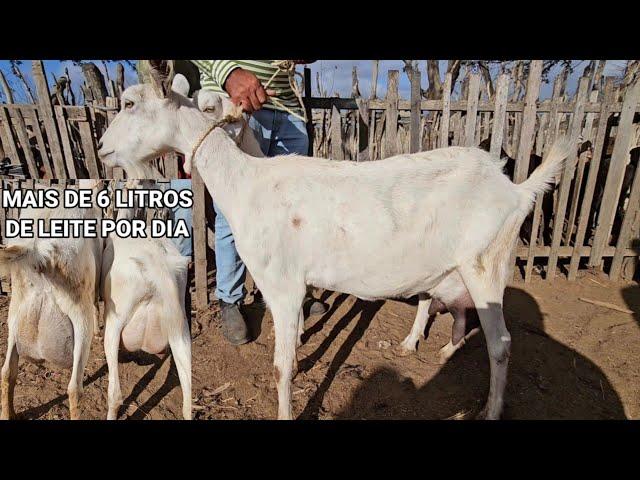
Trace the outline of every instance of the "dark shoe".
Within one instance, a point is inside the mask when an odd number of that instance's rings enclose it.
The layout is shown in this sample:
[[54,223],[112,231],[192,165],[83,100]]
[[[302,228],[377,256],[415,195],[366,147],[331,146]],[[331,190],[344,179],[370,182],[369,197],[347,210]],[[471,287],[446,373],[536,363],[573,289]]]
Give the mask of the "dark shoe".
[[243,345],[251,340],[248,328],[238,305],[234,304],[230,304],[220,300],[222,327],[222,332],[225,339],[234,345]]
[[327,305],[324,303],[311,297],[307,299],[307,303],[309,310],[309,315],[320,315],[326,313],[328,309]]

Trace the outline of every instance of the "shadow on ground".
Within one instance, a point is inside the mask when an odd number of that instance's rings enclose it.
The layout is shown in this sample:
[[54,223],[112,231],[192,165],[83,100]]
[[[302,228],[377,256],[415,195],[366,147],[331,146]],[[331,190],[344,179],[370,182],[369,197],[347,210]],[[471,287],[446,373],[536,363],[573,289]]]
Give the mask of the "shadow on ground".
[[[545,331],[544,316],[534,298],[522,290],[509,287],[505,293],[504,307],[506,322],[512,337],[511,358],[503,419],[626,419],[621,400],[603,372],[589,359],[549,336]],[[422,386],[416,386],[410,378],[400,378],[398,373],[390,368],[380,368],[364,379],[346,406],[335,418],[346,419],[428,419],[473,418],[483,406],[488,393],[489,381],[489,363],[483,336],[477,335],[438,371],[432,379]],[[309,402],[300,418],[307,418],[316,409],[333,378],[332,374],[348,356],[348,341],[332,362],[329,373],[316,394]],[[631,308],[638,312],[639,291],[636,285],[626,293],[625,297]],[[371,320],[364,314],[352,334],[354,342],[360,338]],[[354,308],[364,309],[363,302],[357,302]],[[375,313],[375,304],[370,304],[369,311]],[[336,328],[346,320],[342,319]]]

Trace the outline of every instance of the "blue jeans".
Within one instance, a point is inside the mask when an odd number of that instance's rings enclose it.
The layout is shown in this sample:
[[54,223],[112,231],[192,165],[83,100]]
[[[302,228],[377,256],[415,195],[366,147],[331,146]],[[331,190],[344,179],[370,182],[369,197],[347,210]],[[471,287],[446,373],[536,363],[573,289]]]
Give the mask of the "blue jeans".
[[[296,154],[307,155],[309,143],[305,122],[285,112],[263,109],[256,112],[250,117],[249,124],[255,135],[265,156],[270,157],[283,154]],[[243,300],[247,294],[244,285],[246,274],[246,268],[237,252],[234,239],[227,221],[214,202],[214,209],[216,213],[215,226],[216,290],[215,294],[218,299],[228,303],[237,303]]]
[[[171,239],[179,251],[182,255],[191,257],[193,256],[192,237],[193,232],[192,219],[192,212],[190,208],[183,208],[177,206],[172,209],[174,220],[184,219],[190,234],[188,237],[177,237]],[[191,179],[172,179],[170,182],[170,188],[177,191],[187,190],[191,190]]]

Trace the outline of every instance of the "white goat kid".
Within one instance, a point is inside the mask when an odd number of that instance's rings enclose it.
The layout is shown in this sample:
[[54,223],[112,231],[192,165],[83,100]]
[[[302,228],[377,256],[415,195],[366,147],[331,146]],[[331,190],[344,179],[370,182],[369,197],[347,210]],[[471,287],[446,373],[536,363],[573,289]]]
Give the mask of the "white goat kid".
[[487,341],[491,367],[490,392],[482,417],[496,419],[501,414],[511,340],[503,319],[502,304],[511,253],[522,222],[531,209],[536,194],[544,191],[559,171],[568,152],[564,142],[555,146],[544,164],[523,184],[515,185],[501,172],[500,165],[480,149],[454,147],[358,164],[291,155],[257,160],[241,151],[229,135],[238,133],[240,125],[212,129],[210,121],[188,98],[170,91],[166,77],[161,83],[129,87],[122,96],[126,107],[118,114],[102,138],[101,158],[113,165],[146,164],[160,152],[172,149],[185,154],[185,171],[194,163],[213,197],[230,224],[240,254],[272,312],[276,335],[274,361],[279,403],[278,418],[291,419],[291,380],[297,368],[296,346],[302,315],[301,308],[307,285],[348,293],[363,299],[409,297],[420,293],[440,298],[442,281],[452,274],[460,276],[478,312]]
[[[83,374],[89,355],[93,333],[98,321],[98,292],[103,244],[102,238],[15,238],[0,249],[0,269],[11,274],[12,292],[8,315],[8,330],[7,353],[2,370],[2,419],[15,418],[13,401],[19,357],[38,363],[46,361],[58,366],[72,369],[68,390],[70,413],[71,419],[78,419],[80,415],[79,403],[83,390]],[[43,219],[47,224],[50,219],[93,219],[102,217],[98,208],[76,209],[59,207],[35,209],[25,208],[21,213],[20,218]],[[81,188],[95,187],[95,181],[81,181]]]
[[[143,351],[152,354],[161,354],[169,346],[178,372],[183,398],[183,419],[191,420],[191,338],[184,300],[186,289],[189,258],[182,256],[172,242],[166,238],[121,238],[112,234],[106,240],[102,270],[102,294],[105,304],[105,324],[104,345],[109,374],[108,399],[108,419],[116,419],[122,400],[118,371],[118,355],[120,343],[130,352]],[[132,209],[118,211],[118,219],[132,218]]]

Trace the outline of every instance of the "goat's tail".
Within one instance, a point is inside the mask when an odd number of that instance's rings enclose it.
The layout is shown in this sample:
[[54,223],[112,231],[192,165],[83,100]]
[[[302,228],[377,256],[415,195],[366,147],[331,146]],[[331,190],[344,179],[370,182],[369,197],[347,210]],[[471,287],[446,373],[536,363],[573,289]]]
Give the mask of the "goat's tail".
[[526,196],[529,209],[533,205],[536,195],[544,193],[554,182],[556,177],[561,171],[564,165],[566,159],[571,153],[572,144],[568,138],[564,137],[556,140],[542,163],[530,176],[527,180],[517,186]]

